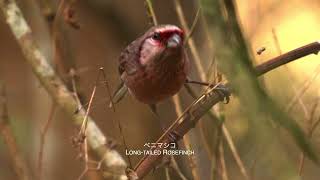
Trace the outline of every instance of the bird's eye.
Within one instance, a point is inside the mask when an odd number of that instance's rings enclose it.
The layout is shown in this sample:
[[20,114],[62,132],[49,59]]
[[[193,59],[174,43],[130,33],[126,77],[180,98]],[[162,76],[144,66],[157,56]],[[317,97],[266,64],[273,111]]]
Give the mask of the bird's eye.
[[156,40],[160,40],[161,38],[160,34],[156,32],[156,33],[153,34],[152,39]]

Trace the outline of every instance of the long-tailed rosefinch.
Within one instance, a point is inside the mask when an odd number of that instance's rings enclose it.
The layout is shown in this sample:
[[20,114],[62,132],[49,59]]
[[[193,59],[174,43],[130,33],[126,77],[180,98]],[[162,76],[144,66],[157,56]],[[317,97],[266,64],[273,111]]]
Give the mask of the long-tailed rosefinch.
[[146,104],[153,105],[176,94],[181,88],[187,79],[189,63],[183,46],[184,36],[184,32],[176,26],[172,25],[159,25],[151,28],[144,34],[127,46],[125,50],[121,54],[119,61],[119,71],[122,82],[122,86],[113,98],[113,102],[115,103],[120,100],[123,96],[126,89],[138,100]]

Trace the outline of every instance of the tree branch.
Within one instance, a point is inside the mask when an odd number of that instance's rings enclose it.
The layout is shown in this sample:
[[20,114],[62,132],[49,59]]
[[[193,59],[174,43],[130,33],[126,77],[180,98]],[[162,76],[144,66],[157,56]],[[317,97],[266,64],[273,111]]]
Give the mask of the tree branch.
[[[190,106],[180,118],[177,124],[170,129],[164,134],[160,138],[157,142],[164,143],[173,143],[172,138],[167,134],[172,133],[177,134],[178,140],[179,140],[190,130],[195,127],[200,118],[216,104],[225,98],[213,88],[206,93],[198,98],[195,103]],[[317,54],[320,50],[320,42],[314,42],[309,44],[293,50],[265,62],[255,67],[255,71],[257,76],[262,75],[285,64],[311,54]],[[135,172],[140,179],[144,177],[158,162],[161,159],[162,155],[146,155],[140,161],[135,168]],[[165,147],[157,147],[156,150],[163,150]]]
[[[16,0],[0,0],[0,7],[9,26],[13,34],[22,50],[26,60],[30,65],[34,73],[55,102],[71,119],[75,124],[80,125],[85,116],[85,112],[81,110],[75,114],[77,107],[77,103],[70,92],[51,66],[48,61],[39,49],[32,35],[31,30],[15,1]],[[96,152],[101,159],[104,159],[103,163],[105,168],[103,174],[112,179],[127,179],[125,172],[127,166],[124,160],[119,153],[108,145],[109,139],[103,135],[101,131],[90,117],[88,118],[87,137],[88,143],[94,152]]]
[[306,45],[288,52],[286,53],[276,57],[266,62],[261,64],[256,67],[256,72],[257,76],[259,76],[272,70],[278,67],[283,65],[300,58],[306,56],[310,54],[316,54],[319,52],[320,46],[320,42],[318,41]]
[[40,145],[38,154],[37,171],[37,179],[40,180],[42,179],[43,171],[43,158],[45,147],[47,133],[51,124],[52,120],[53,121],[56,109],[56,105],[53,103],[52,103],[48,117],[40,131]]

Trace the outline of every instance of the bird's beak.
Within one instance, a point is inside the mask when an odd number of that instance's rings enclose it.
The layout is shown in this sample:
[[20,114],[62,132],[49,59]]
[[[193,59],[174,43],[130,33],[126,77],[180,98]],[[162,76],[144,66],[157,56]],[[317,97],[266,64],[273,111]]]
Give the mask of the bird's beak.
[[167,48],[177,48],[179,45],[180,47],[180,45],[182,41],[181,37],[177,34],[174,34],[168,39],[167,44]]

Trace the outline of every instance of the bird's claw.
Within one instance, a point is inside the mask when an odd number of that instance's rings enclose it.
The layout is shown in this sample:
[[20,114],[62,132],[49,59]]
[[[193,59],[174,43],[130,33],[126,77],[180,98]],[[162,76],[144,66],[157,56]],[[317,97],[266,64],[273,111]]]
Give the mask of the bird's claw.
[[223,98],[224,103],[227,104],[229,103],[231,94],[229,88],[226,86],[222,84],[217,84],[214,88],[215,91],[220,94]]

